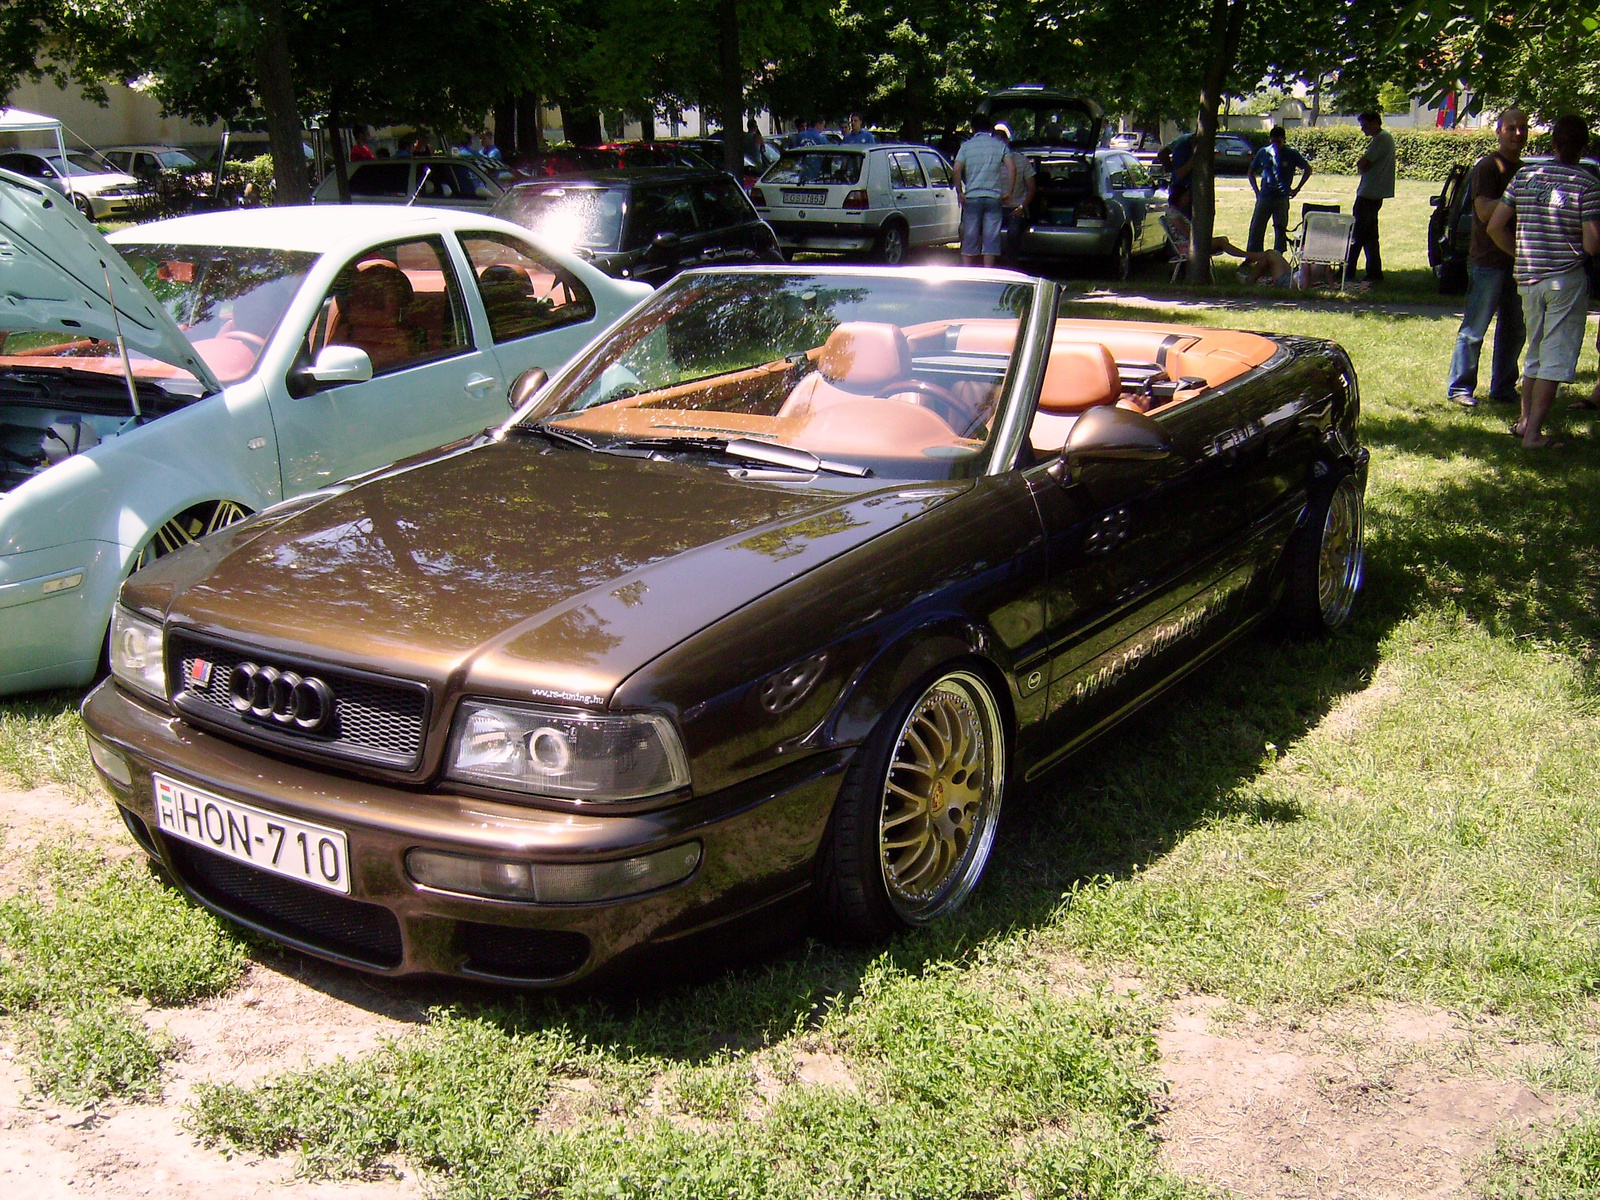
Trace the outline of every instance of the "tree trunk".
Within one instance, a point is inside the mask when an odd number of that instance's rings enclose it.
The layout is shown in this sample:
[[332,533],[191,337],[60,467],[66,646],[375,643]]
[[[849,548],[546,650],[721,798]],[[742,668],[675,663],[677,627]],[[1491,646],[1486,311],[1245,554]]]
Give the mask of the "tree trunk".
[[1319,71],[1312,90],[1312,104],[1308,122],[1309,128],[1316,128],[1319,120],[1323,81],[1323,74]]
[[1198,123],[1190,182],[1192,198],[1191,246],[1188,277],[1193,283],[1212,283],[1212,243],[1215,217],[1214,148],[1220,110],[1228,77],[1232,71],[1242,31],[1244,16],[1250,0],[1211,0],[1211,36],[1199,102]]
[[302,145],[302,129],[295,95],[292,64],[281,0],[254,0],[254,7],[262,25],[255,49],[256,86],[265,113],[273,162],[277,205],[302,205],[310,202],[310,191]]
[[343,119],[337,100],[331,102],[328,122],[339,202],[343,204],[350,204],[349,174],[344,139]]
[[518,153],[526,158],[537,155],[542,151],[542,104],[538,94],[532,91],[523,93],[516,99],[516,120]]
[[736,0],[719,0],[720,48],[720,94],[722,115],[725,169],[739,178],[743,175],[744,151],[742,74],[739,25]]
[[493,110],[495,141],[504,159],[509,161],[521,154],[520,133],[517,127],[515,96],[506,96],[496,103]]

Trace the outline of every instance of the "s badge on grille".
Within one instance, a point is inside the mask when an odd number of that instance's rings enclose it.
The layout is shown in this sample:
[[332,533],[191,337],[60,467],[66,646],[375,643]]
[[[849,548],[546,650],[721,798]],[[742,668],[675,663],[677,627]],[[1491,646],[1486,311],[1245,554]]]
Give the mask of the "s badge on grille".
[[214,664],[203,658],[196,657],[186,664],[184,670],[184,681],[190,687],[202,689],[209,687],[213,670]]

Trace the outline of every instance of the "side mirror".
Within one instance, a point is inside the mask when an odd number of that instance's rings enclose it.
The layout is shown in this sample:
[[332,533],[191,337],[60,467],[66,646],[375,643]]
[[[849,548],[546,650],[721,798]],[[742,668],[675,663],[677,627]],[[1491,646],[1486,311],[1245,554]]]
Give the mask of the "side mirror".
[[1443,194],[1435,194],[1430,199],[1430,205],[1437,208],[1443,201]]
[[1059,461],[1050,472],[1064,486],[1082,485],[1100,502],[1110,503],[1148,483],[1154,474],[1165,474],[1164,468],[1152,472],[1151,465],[1169,465],[1175,455],[1170,441],[1161,426],[1140,412],[1114,406],[1097,406],[1086,411],[1074,424]]
[[479,186],[474,189],[474,194],[476,199],[484,201],[489,201],[495,198],[490,190],[485,187]]
[[680,238],[678,234],[667,229],[659,232],[654,236],[647,252],[647,257],[654,259],[669,259],[677,257],[679,252]]
[[508,404],[512,411],[517,411],[545,386],[548,380],[548,374],[543,368],[535,366],[526,370],[515,379],[508,393]]
[[357,347],[342,345],[327,345],[320,351],[314,363],[292,369],[289,374],[292,394],[302,396],[333,386],[369,381],[373,375],[372,362],[367,352]]

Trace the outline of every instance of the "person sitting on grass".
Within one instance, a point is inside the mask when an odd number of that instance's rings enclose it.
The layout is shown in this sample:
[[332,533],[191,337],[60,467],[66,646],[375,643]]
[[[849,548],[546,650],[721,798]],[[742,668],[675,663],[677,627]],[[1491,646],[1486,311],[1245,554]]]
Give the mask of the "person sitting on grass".
[[[1275,250],[1252,251],[1240,248],[1224,236],[1214,236],[1211,245],[1211,254],[1242,258],[1239,281],[1252,286],[1264,285],[1301,290],[1308,290],[1332,283],[1329,266],[1319,263],[1303,264],[1296,270],[1283,254]],[[1185,241],[1190,237],[1190,225],[1181,214],[1174,213],[1172,220],[1174,234]],[[1356,291],[1366,290],[1366,283],[1350,283],[1347,290]]]

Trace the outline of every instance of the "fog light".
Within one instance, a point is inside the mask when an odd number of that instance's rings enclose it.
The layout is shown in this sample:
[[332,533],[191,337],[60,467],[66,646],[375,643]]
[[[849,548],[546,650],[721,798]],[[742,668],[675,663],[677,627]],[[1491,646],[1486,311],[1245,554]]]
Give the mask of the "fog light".
[[114,782],[124,787],[131,787],[132,782],[131,768],[125,759],[117,752],[103,745],[91,737],[88,741],[91,758],[100,771]]
[[413,848],[406,856],[406,871],[416,883],[434,889],[482,897],[550,904],[576,904],[618,899],[659,889],[687,878],[697,867],[702,853],[699,842],[691,842],[647,855],[592,864],[533,864],[491,859]]

